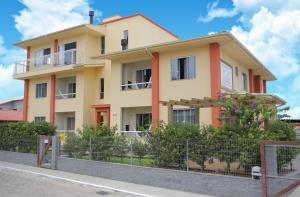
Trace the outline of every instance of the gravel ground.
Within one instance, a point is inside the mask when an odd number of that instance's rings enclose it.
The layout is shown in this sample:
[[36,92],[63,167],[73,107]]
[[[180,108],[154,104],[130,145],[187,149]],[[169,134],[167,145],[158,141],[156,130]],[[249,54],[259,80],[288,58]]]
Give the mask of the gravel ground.
[[0,196],[3,197],[99,197],[103,196],[108,197],[130,197],[135,195],[124,193],[117,191],[111,190],[104,188],[103,189],[86,185],[68,182],[68,181],[59,180],[33,174],[22,172],[18,172],[13,170],[3,169],[0,168]]

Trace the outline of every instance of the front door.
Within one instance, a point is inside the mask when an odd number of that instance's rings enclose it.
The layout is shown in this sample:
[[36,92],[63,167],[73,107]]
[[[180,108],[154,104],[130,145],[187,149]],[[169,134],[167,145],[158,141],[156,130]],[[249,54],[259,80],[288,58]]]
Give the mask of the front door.
[[110,105],[97,105],[92,107],[96,108],[95,109],[96,115],[95,113],[96,117],[96,123],[99,124],[105,124],[110,125]]

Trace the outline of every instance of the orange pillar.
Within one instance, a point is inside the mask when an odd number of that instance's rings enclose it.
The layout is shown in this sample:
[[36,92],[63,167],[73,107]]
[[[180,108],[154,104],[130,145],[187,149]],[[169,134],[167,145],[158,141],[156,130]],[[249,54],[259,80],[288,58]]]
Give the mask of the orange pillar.
[[53,60],[54,60],[53,65],[57,65],[58,61],[58,54],[57,56],[58,48],[58,39],[55,39],[54,42],[54,47],[53,45],[54,49],[54,53]]
[[56,90],[55,92],[56,86],[55,88],[56,84],[56,75],[51,75],[50,93],[50,123],[54,124],[55,116],[55,94]]
[[29,79],[25,79],[24,82],[24,93],[23,108],[23,119],[24,121],[28,121],[28,105],[29,89]]
[[[213,98],[217,98],[218,96],[218,92],[222,91],[221,90],[221,78],[220,59],[220,53],[219,44],[217,43],[211,43],[209,47],[210,47],[210,75],[211,93],[211,97]],[[212,110],[212,126],[217,127],[221,125],[220,121],[218,120],[220,113],[220,107],[213,107]]]
[[30,67],[30,55],[31,47],[29,46],[27,46],[27,54],[26,67],[26,72],[28,72]]
[[158,127],[159,117],[159,53],[156,52],[156,53],[151,54],[153,55],[152,60],[152,116],[153,128],[157,128]]
[[267,93],[266,80],[263,80],[263,93]]
[[249,92],[251,93],[255,92],[253,90],[253,73],[252,69],[250,69],[248,70],[249,76]]
[[254,75],[254,93],[261,93],[261,79],[260,75],[256,75],[255,77]]

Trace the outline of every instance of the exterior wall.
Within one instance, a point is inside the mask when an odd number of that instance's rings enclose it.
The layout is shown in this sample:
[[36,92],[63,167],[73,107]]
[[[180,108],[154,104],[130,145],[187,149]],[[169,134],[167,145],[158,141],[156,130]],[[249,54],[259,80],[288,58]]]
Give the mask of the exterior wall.
[[[28,108],[28,121],[33,121],[36,116],[44,116],[46,117],[46,121],[50,121],[50,76],[48,77],[46,77],[34,79],[30,79],[29,82],[29,89]],[[36,84],[38,84],[39,83],[47,83],[47,97],[40,98],[36,98]]]
[[[160,100],[165,101],[172,99],[176,100],[183,99],[210,97],[210,69],[209,50],[208,46],[202,46],[204,47],[194,48],[183,51],[177,51],[166,53],[160,53],[159,67],[160,71],[159,82],[159,90]],[[191,55],[196,57],[196,78],[189,80],[185,80],[171,81],[171,59],[178,57],[191,56]],[[211,124],[211,109],[207,108],[202,108],[204,109],[200,109],[200,123]],[[167,114],[168,108],[160,105],[160,119],[167,122],[168,112]],[[174,106],[174,110],[175,109],[180,107]]]
[[[128,49],[137,48],[160,43],[165,42],[174,41],[178,39],[161,29],[156,26],[149,21],[140,16],[135,16],[137,17],[132,17],[125,20],[121,20],[116,22],[109,23],[104,25],[106,28],[106,53],[116,52],[122,50],[121,45],[121,40],[123,37],[123,31],[128,29],[128,36],[129,34],[128,41],[129,39],[128,45]],[[142,34],[141,32],[142,29]]]

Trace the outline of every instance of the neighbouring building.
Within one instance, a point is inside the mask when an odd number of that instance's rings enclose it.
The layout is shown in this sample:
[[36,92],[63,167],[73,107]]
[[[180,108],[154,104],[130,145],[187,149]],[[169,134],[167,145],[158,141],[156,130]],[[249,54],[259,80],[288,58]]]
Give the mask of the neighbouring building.
[[23,119],[23,97],[16,97],[12,98],[0,100],[0,122],[11,122],[22,121]]
[[[219,91],[246,93],[266,93],[266,82],[276,80],[275,76],[244,46],[230,33],[224,32],[185,40],[181,40],[174,34],[142,14],[136,14],[124,17],[116,16],[104,19],[100,24],[89,23],[77,26],[20,42],[15,45],[27,50],[27,60],[16,65],[14,79],[24,80],[24,120],[48,121],[56,125],[59,131],[73,131],[85,124],[105,123],[118,126],[119,131],[137,131],[148,127],[159,120],[167,121],[168,109],[160,105],[160,101],[176,99],[185,99],[211,97],[216,98]],[[209,108],[201,109],[197,120],[195,120],[195,113],[193,108],[174,107],[174,121],[199,122],[218,126],[219,108]]]

